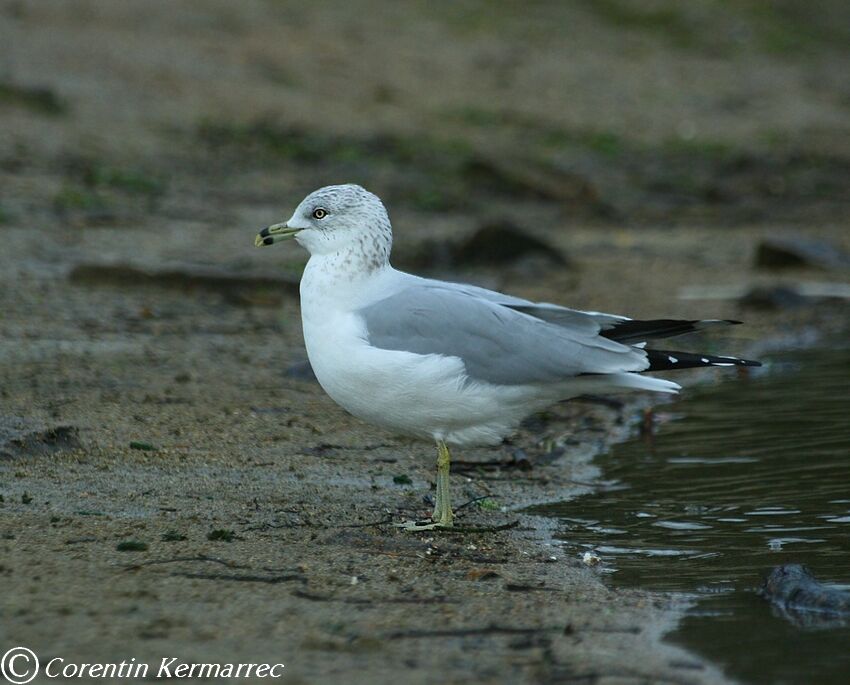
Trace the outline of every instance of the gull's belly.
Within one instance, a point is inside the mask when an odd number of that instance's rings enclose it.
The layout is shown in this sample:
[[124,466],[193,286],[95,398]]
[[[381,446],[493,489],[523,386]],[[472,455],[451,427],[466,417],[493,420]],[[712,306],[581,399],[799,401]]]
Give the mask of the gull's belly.
[[303,315],[304,338],[309,359],[319,382],[331,398],[357,418],[412,437],[443,439],[456,444],[477,443],[494,444],[510,433],[527,413],[537,408],[528,388],[467,383],[463,363],[459,358],[379,349],[368,344],[362,321],[356,314],[342,312],[330,315],[326,312],[320,321]]

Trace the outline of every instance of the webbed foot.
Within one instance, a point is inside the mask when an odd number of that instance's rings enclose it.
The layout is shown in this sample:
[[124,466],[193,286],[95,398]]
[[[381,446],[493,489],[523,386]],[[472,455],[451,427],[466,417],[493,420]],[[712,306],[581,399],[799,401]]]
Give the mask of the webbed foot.
[[429,531],[437,529],[443,529],[452,527],[451,523],[446,524],[439,521],[434,521],[425,520],[421,521],[406,521],[394,524],[397,527],[407,532],[414,532]]

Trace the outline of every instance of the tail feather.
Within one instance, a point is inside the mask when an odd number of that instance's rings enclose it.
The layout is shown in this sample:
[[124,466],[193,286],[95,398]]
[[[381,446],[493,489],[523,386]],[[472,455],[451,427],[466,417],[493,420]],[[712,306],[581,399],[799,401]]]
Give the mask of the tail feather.
[[756,367],[761,366],[761,362],[728,356],[721,356],[675,351],[653,350],[646,350],[650,366],[646,371],[662,371],[689,368],[706,367]]
[[641,390],[673,394],[677,394],[681,387],[679,384],[665,379],[649,377],[634,373],[617,373],[603,376],[603,383],[609,386],[609,391],[614,392],[622,390]]

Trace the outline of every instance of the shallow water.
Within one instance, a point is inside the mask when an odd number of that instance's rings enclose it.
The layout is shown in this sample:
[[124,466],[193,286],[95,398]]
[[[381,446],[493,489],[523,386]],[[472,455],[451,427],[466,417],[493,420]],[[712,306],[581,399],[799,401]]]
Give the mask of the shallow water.
[[609,486],[602,492],[536,509],[563,522],[559,537],[574,554],[595,550],[611,583],[693,594],[698,600],[672,639],[720,663],[729,676],[748,683],[850,683],[850,621],[826,623],[809,613],[785,618],[754,592],[770,568],[783,563],[805,563],[820,581],[850,588],[850,349],[802,352],[773,357],[768,368],[754,376],[687,391],[681,401],[657,408],[659,422],[651,438],[639,437],[618,446],[598,460]]

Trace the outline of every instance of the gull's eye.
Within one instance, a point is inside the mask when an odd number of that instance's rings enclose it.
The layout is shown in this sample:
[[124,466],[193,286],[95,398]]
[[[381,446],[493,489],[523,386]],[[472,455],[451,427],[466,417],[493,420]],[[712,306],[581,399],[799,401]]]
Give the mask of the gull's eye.
[[327,211],[323,208],[316,208],[312,213],[312,217],[315,219],[320,220],[327,216]]

